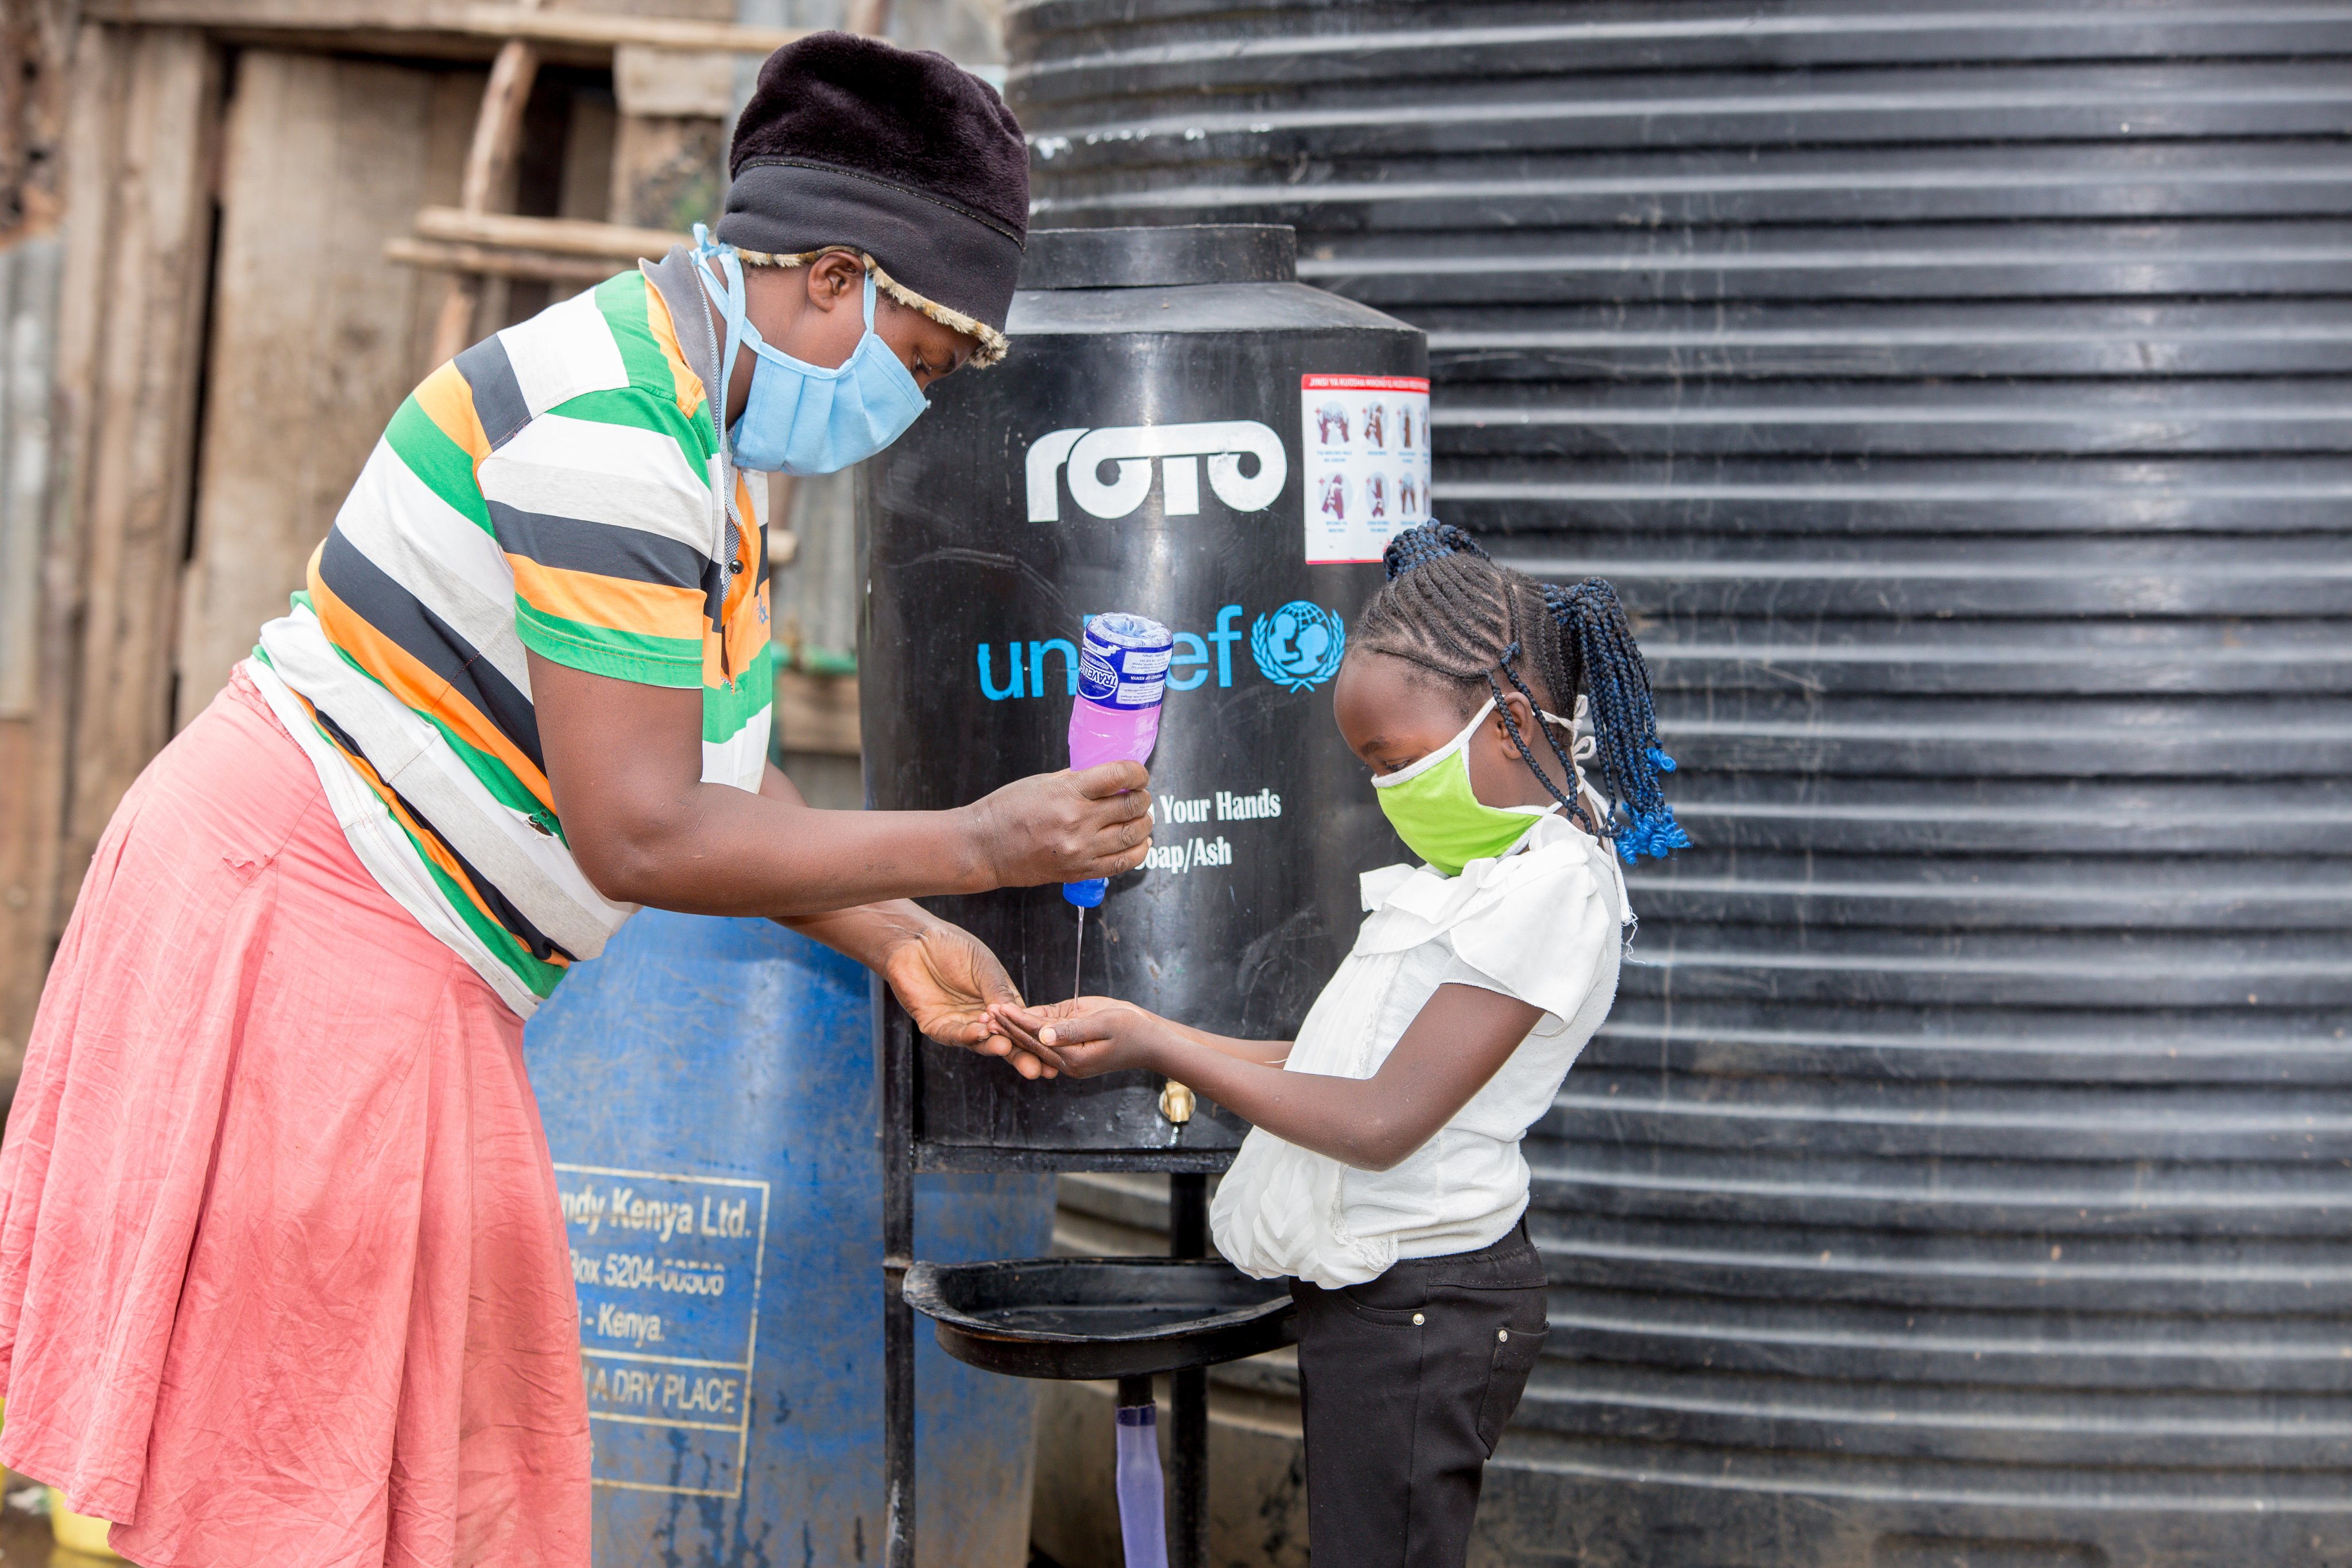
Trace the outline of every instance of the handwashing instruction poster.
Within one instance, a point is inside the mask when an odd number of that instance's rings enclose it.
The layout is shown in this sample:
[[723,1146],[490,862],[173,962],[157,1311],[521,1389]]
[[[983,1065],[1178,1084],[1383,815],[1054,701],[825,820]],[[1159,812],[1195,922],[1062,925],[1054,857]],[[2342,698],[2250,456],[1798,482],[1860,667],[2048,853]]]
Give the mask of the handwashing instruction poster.
[[555,1167],[582,1317],[583,1366],[594,1444],[592,1478],[595,1485],[728,1498],[740,1496],[748,1432],[748,1394],[755,1360],[760,1275],[769,1197],[767,1182],[688,1173],[656,1173],[558,1164]]
[[1393,534],[1428,518],[1431,465],[1429,440],[1430,383],[1426,378],[1326,374],[1302,376],[1303,451],[1305,455],[1305,560],[1309,564],[1378,562]]

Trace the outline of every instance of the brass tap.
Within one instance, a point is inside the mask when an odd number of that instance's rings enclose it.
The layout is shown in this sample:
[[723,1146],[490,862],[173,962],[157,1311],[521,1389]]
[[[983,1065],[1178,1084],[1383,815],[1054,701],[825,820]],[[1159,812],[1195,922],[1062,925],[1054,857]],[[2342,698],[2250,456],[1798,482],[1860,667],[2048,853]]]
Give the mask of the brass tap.
[[1193,1113],[1195,1099],[1193,1092],[1187,1085],[1173,1080],[1168,1080],[1158,1101],[1160,1113],[1168,1122],[1180,1125],[1189,1122]]

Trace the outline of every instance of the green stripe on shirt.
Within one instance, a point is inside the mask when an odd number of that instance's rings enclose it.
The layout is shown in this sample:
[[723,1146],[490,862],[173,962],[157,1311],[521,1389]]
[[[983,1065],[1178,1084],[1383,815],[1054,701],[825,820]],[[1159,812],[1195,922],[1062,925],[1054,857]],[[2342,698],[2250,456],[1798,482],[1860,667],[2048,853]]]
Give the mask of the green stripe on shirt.
[[[669,361],[654,333],[643,276],[632,271],[616,276],[595,287],[593,300],[612,331],[632,385],[644,388],[670,402],[674,409],[678,388]],[[681,332],[693,324],[675,324]]]
[[645,388],[635,387],[582,393],[566,400],[558,410],[563,417],[593,421],[600,423],[633,427],[665,435],[677,442],[688,459],[688,466],[708,486],[707,462],[713,450],[713,432],[706,421],[683,415],[672,401]]
[[488,508],[477,480],[471,455],[447,436],[417,402],[413,394],[402,402],[384,432],[383,440],[408,468],[437,496],[488,533],[491,528]]
[[568,967],[539,959],[511,932],[485,915],[462,887],[425,852],[420,841],[395,814],[391,819],[415,848],[420,863],[440,889],[449,907],[480,942],[538,998],[546,998],[568,971]]
[[703,709],[703,740],[718,744],[731,738],[772,704],[775,683],[773,644],[762,644],[739,679],[730,685],[706,689]]
[[516,602],[517,633],[525,646],[551,660],[589,673],[659,686],[698,688],[703,685],[703,646],[699,641],[653,635],[593,625],[545,612],[518,598]]

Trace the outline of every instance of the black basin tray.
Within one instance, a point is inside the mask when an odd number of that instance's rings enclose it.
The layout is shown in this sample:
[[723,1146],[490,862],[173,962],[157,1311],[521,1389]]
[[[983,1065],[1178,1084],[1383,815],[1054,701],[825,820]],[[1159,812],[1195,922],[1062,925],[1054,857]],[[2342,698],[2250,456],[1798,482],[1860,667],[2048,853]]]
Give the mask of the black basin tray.
[[1101,1379],[1179,1370],[1236,1360],[1296,1342],[1292,1302],[1285,1282],[1253,1280],[1220,1259],[1187,1260],[1139,1257],[1099,1259],[1045,1258],[955,1264],[915,1262],[905,1278],[904,1295],[911,1308],[935,1320],[939,1343],[959,1360],[999,1374],[1042,1378]]

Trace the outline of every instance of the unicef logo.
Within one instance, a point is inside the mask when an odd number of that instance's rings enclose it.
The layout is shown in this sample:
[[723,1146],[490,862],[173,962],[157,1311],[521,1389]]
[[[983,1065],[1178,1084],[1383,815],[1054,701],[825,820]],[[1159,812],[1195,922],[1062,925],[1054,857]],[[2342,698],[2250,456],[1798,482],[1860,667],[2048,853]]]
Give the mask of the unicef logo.
[[1251,649],[1257,665],[1266,679],[1295,692],[1305,692],[1330,678],[1339,669],[1344,652],[1344,624],[1339,615],[1311,601],[1294,601],[1255,621],[1251,634]]

